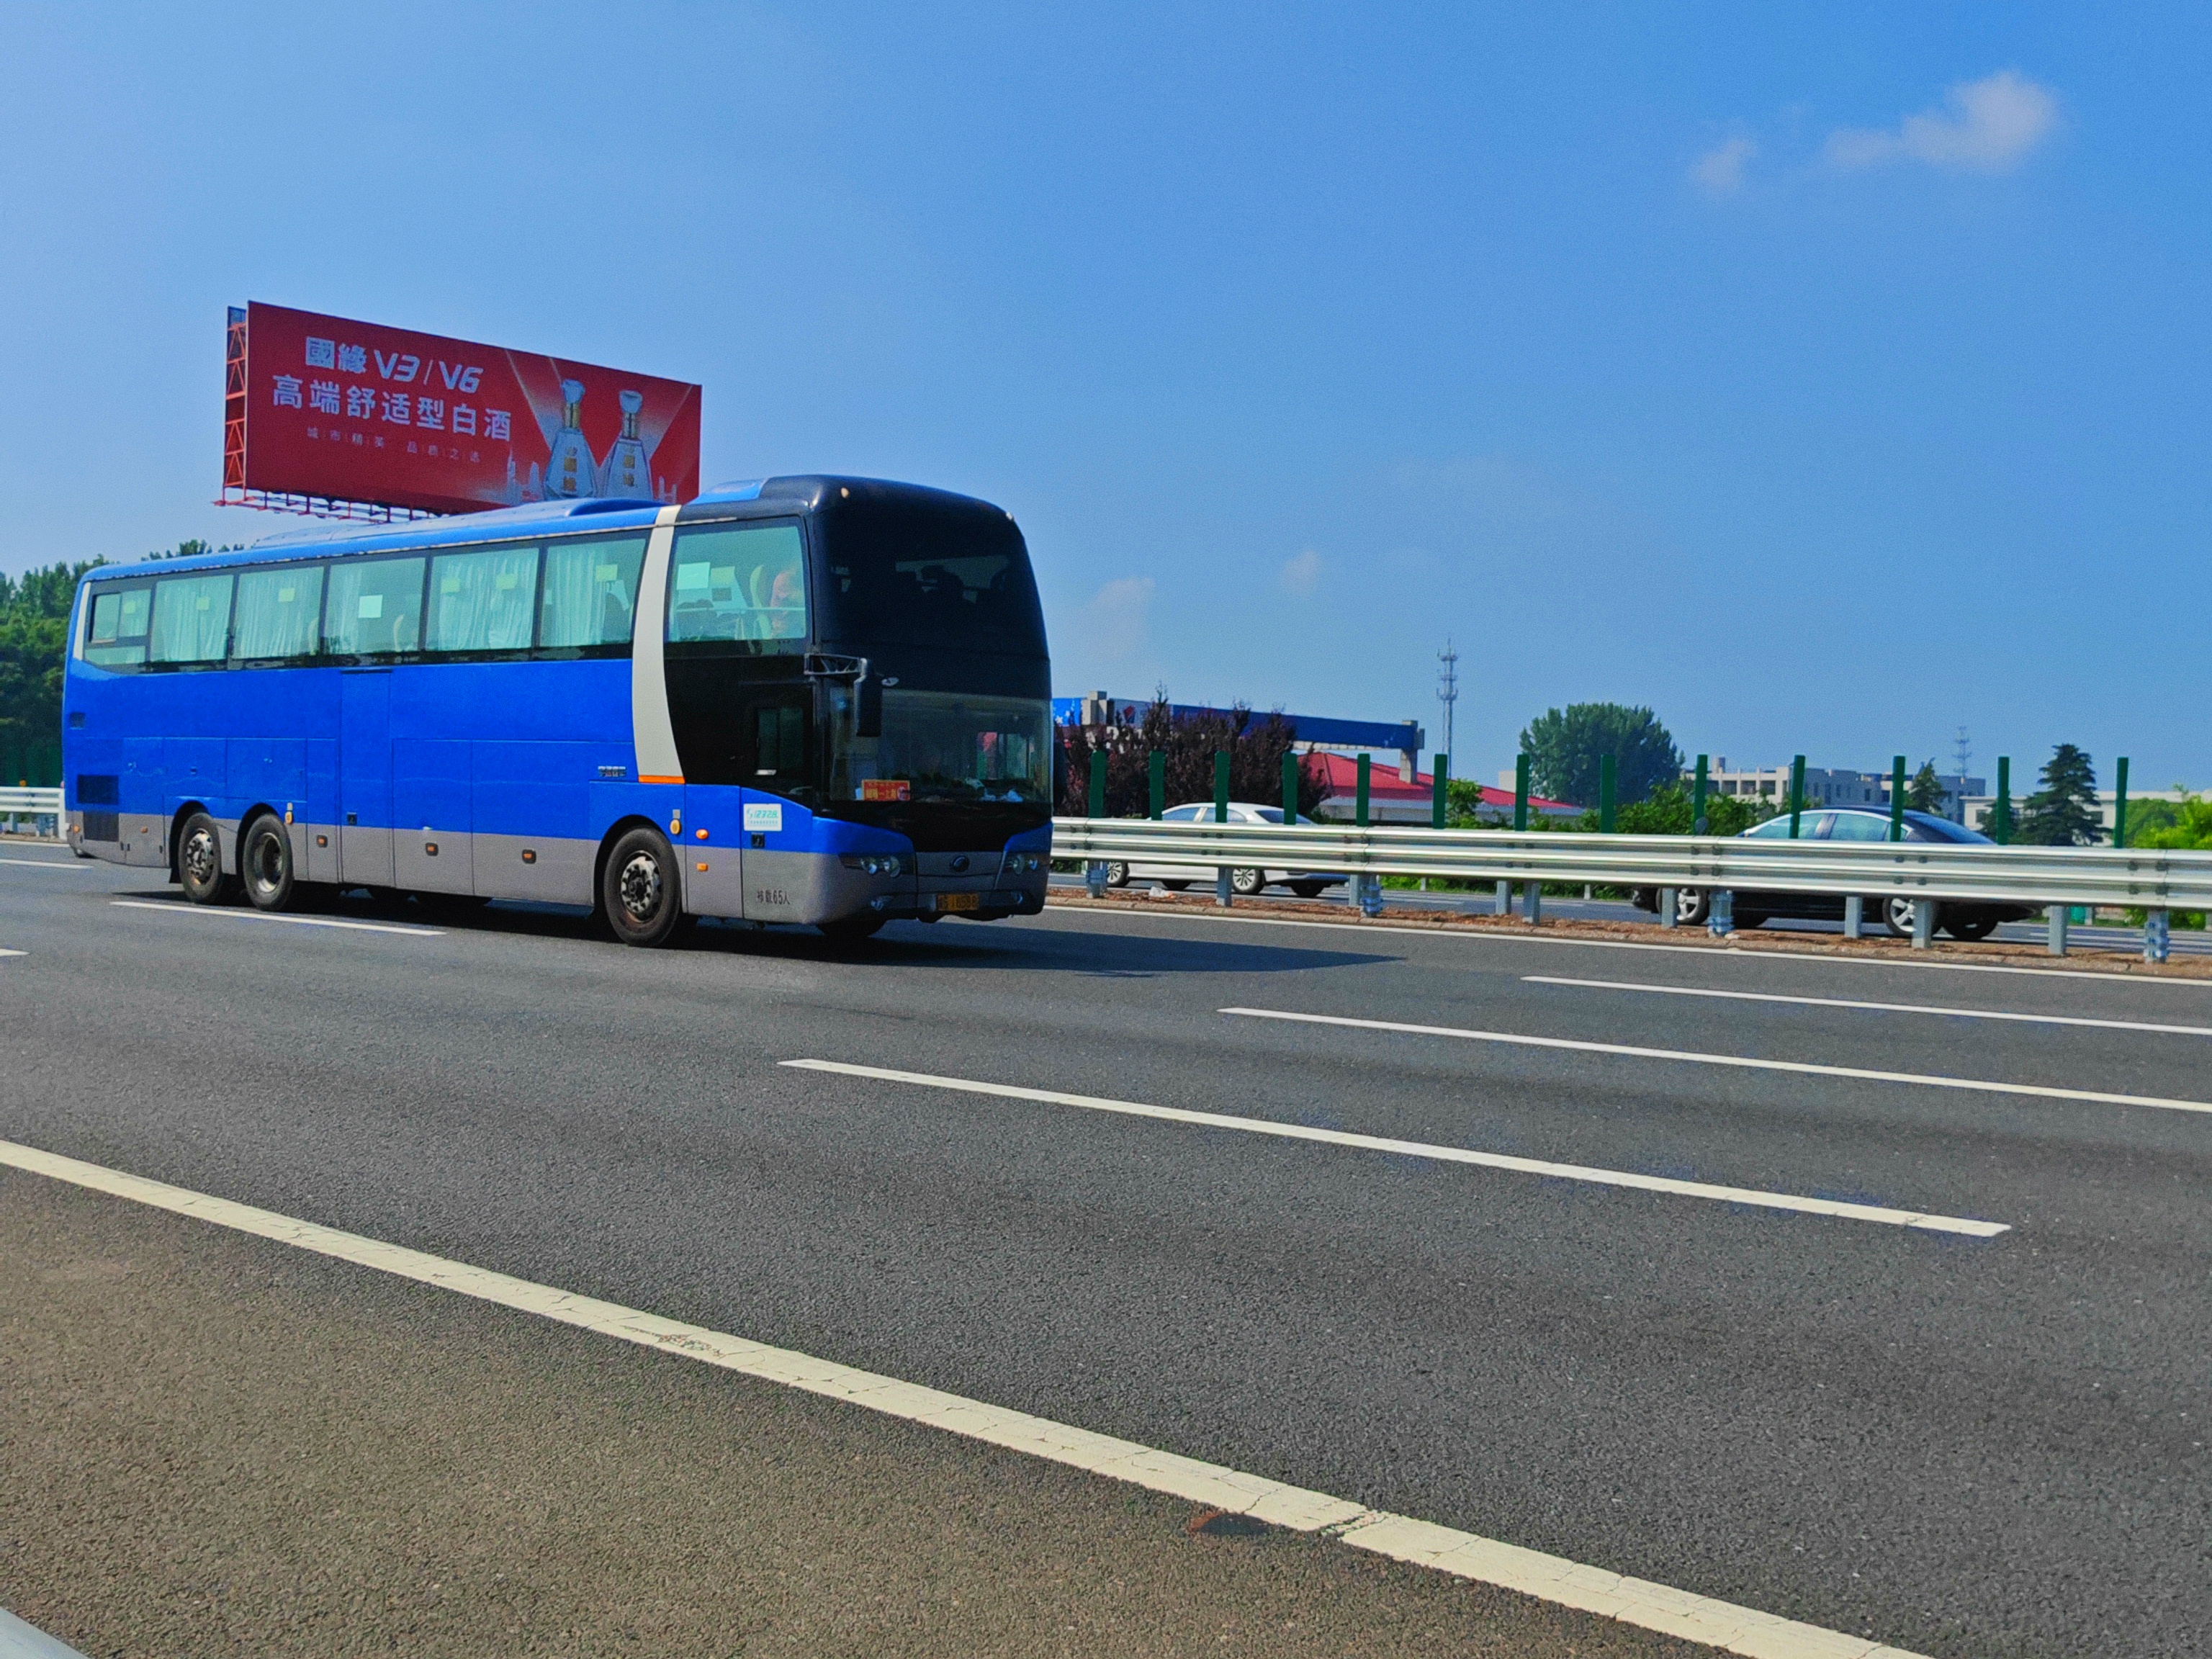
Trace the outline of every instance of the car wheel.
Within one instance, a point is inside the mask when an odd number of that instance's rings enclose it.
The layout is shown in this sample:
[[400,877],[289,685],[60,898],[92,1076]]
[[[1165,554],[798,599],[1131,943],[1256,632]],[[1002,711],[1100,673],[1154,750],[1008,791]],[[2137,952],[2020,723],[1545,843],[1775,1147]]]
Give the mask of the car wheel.
[[1892,896],[1884,902],[1881,913],[1884,924],[1893,937],[1911,938],[1914,932],[1916,901],[1910,898]]
[[1694,927],[1705,925],[1710,915],[1710,898],[1705,890],[1684,887],[1676,889],[1676,918],[1679,925]]
[[1971,942],[1982,940],[1990,937],[1998,925],[1998,920],[1994,915],[1969,913],[1945,916],[1943,922],[1944,930],[1959,940]]
[[1268,884],[1263,870],[1253,868],[1233,868],[1231,873],[1231,886],[1232,892],[1239,896],[1250,896],[1262,893]]
[[680,878],[670,845],[657,830],[641,826],[627,832],[617,842],[607,860],[602,879],[600,908],[608,925],[621,942],[641,947],[663,946],[676,934],[682,918]]
[[1124,861],[1108,861],[1106,865],[1106,878],[1108,886],[1115,888],[1122,888],[1128,885],[1130,878],[1129,865]]
[[292,851],[289,834],[283,823],[270,813],[262,813],[249,823],[241,839],[241,865],[246,897],[255,908],[267,912],[280,912],[293,907],[296,892]]
[[236,895],[236,880],[222,866],[219,830],[214,819],[205,812],[194,812],[185,823],[179,837],[177,861],[179,880],[188,899],[203,906],[229,902]]
[[1318,881],[1294,881],[1289,884],[1290,890],[1300,899],[1316,899],[1321,897],[1329,884]]

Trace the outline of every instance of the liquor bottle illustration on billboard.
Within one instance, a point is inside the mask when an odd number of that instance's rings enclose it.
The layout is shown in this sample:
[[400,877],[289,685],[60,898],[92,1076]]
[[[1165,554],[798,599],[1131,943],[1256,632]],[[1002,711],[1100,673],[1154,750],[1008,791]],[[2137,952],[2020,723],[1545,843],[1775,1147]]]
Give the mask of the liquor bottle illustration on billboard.
[[622,433],[612,447],[599,476],[598,493],[604,497],[654,498],[649,453],[639,434],[639,424],[644,398],[641,392],[624,388],[618,398],[623,417]]
[[580,404],[586,389],[580,381],[567,378],[561,382],[564,403],[562,426],[553,439],[545,475],[544,491],[545,499],[580,497],[596,494],[599,469],[580,428]]

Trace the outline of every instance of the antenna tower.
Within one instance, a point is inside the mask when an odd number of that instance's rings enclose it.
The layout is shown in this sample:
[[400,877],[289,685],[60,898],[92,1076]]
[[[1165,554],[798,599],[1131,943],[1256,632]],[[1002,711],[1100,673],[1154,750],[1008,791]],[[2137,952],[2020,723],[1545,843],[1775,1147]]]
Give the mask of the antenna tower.
[[1454,754],[1454,715],[1458,690],[1456,667],[1458,654],[1448,637],[1446,647],[1437,654],[1441,666],[1439,671],[1437,696],[1443,709],[1443,751],[1449,756]]

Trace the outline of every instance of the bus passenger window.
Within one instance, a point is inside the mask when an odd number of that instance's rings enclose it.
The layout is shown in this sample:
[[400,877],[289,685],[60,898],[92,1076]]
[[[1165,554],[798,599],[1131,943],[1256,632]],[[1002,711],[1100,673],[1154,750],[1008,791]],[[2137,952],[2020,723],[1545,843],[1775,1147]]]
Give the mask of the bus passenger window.
[[805,578],[800,533],[796,525],[702,527],[678,532],[668,599],[667,638],[673,642],[744,641],[750,654],[803,653],[808,626]]
[[206,575],[163,578],[156,585],[149,660],[156,663],[188,663],[220,661],[226,656],[234,577],[230,572]]
[[324,634],[330,653],[343,655],[391,654],[414,651],[419,644],[424,559],[417,558],[377,560],[338,560],[331,564]]
[[90,635],[84,653],[85,660],[106,667],[138,665],[146,660],[152,589],[150,584],[125,588],[109,586],[93,595]]
[[633,636],[635,598],[647,541],[641,537],[550,544],[545,550],[544,587],[538,643],[541,649],[573,649],[630,643]]
[[318,649],[324,570],[319,564],[242,572],[240,576],[232,655],[245,661],[282,659],[313,656]]
[[428,650],[436,653],[527,650],[531,644],[537,585],[538,547],[528,545],[437,556],[433,562]]

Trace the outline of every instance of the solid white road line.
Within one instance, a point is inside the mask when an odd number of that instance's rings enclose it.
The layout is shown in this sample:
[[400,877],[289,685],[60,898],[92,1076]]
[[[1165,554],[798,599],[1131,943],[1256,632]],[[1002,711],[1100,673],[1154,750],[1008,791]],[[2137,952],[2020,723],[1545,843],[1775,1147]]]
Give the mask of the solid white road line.
[[2212,1113],[2212,1103],[1923,1074],[1677,1050],[1478,1030],[1244,1007],[1225,1007],[1217,1011],[1226,1015],[1589,1053],[2063,1100],[2148,1107],[2196,1113]]
[[424,937],[442,937],[445,930],[429,927],[360,921],[264,912],[251,909],[209,908],[185,902],[113,900],[110,902],[117,907],[220,919],[234,919]]
[[1886,1012],[2197,1036],[2212,1036],[2212,1028],[2045,1014],[1789,995],[1784,994],[1541,975],[1523,975],[1526,983],[1856,1010]]
[[[1833,964],[2002,974],[2212,990],[2212,980],[1986,963],[1956,963],[1911,957],[1594,939],[1570,934],[1547,934],[1534,930],[1428,928],[1382,924],[1233,915],[1179,908],[1152,911],[1133,906],[1125,911],[1060,910],[1059,916],[1109,914],[1158,921],[1188,921],[1207,923],[1343,931],[1364,934],[1370,941],[1395,934],[1480,943],[1518,944],[1682,953],[1753,962],[1775,959]],[[1024,919],[1030,926],[1055,916],[1049,908],[1039,916]]]
[[75,872],[90,871],[94,861],[46,860],[32,860],[0,857],[0,863],[15,866],[40,868]]
[[2010,1231],[2010,1224],[1953,1217],[1491,1153],[1447,1146],[1399,1139],[1263,1120],[819,1060],[800,1059],[779,1062],[785,1066],[1195,1125],[1669,1194],[1986,1238]]
[[1902,1650],[1642,1580],[1089,1431],[635,1310],[0,1139],[0,1164],[770,1382],[819,1395],[1287,1528],[1329,1534],[1355,1547],[1756,1659],[1918,1659]]

